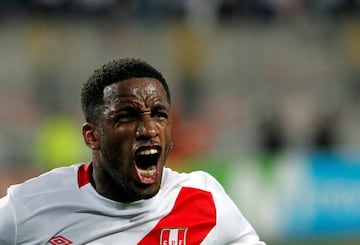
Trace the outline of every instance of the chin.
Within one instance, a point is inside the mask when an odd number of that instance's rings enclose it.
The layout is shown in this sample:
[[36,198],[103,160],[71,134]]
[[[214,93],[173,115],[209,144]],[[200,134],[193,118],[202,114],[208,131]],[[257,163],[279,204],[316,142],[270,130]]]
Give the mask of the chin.
[[138,199],[147,199],[151,198],[156,195],[159,191],[160,187],[160,183],[155,183],[150,185],[144,186],[144,185],[137,187],[138,188],[134,191],[137,193]]

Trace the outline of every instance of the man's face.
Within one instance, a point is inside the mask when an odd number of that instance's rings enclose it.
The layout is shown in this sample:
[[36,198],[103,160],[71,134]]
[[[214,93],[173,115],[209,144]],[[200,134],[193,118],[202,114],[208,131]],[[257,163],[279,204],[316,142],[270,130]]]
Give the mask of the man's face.
[[132,201],[149,198],[153,196],[158,192],[161,183],[163,168],[172,144],[171,131],[170,108],[165,89],[158,80],[151,78],[134,78],[112,84],[104,89],[104,107],[98,124],[99,146],[97,158],[94,162],[94,166],[95,176],[99,174],[96,178],[102,187],[113,199],[123,201]]

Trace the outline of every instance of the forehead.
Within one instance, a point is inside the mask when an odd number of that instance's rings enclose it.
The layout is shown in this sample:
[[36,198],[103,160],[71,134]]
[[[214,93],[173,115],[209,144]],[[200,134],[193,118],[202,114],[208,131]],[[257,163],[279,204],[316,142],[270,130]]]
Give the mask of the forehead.
[[154,99],[167,101],[167,95],[165,90],[162,84],[157,79],[144,77],[146,78],[133,78],[117,82],[110,85],[104,88],[104,100],[106,104],[115,102],[118,103],[132,101],[146,101]]

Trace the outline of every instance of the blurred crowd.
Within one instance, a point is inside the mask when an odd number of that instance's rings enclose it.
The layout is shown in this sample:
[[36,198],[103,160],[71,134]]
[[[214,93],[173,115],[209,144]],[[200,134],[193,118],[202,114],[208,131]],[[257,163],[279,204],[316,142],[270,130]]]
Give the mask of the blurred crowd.
[[100,0],[36,0],[14,0],[12,1],[1,1],[0,6],[1,14],[5,16],[14,14],[28,16],[38,12],[49,14],[54,14],[82,16],[117,17],[147,21],[159,21],[165,18],[180,19],[191,16],[196,17],[213,18],[220,22],[227,22],[246,17],[253,17],[269,19],[275,18],[279,16],[294,16],[308,12],[333,15],[338,16],[350,14],[358,14],[360,7],[360,0],[183,0],[175,0],[171,1],[163,0]]
[[81,84],[97,65],[117,56],[139,56],[158,66],[169,80],[177,102],[174,107],[174,132],[177,144],[174,150],[174,157],[211,156],[229,157],[260,152],[277,152],[289,149],[312,150],[355,149],[360,145],[358,125],[360,118],[358,107],[360,100],[360,27],[359,22],[360,0],[352,0],[166,0],[76,0],[15,0],[0,2],[0,71],[1,95],[0,112],[1,123],[0,136],[0,166],[22,166],[28,164],[39,164],[40,168],[45,169],[79,160],[86,160],[88,152],[82,141],[79,129],[82,121],[79,103],[79,93]]

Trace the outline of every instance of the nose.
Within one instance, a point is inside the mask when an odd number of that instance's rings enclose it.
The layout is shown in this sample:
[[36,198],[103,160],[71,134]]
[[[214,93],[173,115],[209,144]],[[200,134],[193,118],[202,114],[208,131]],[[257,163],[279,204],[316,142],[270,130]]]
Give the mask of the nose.
[[154,120],[151,116],[152,115],[143,115],[139,120],[136,130],[136,138],[139,139],[150,139],[155,137],[158,136],[158,130],[156,126],[156,124]]

